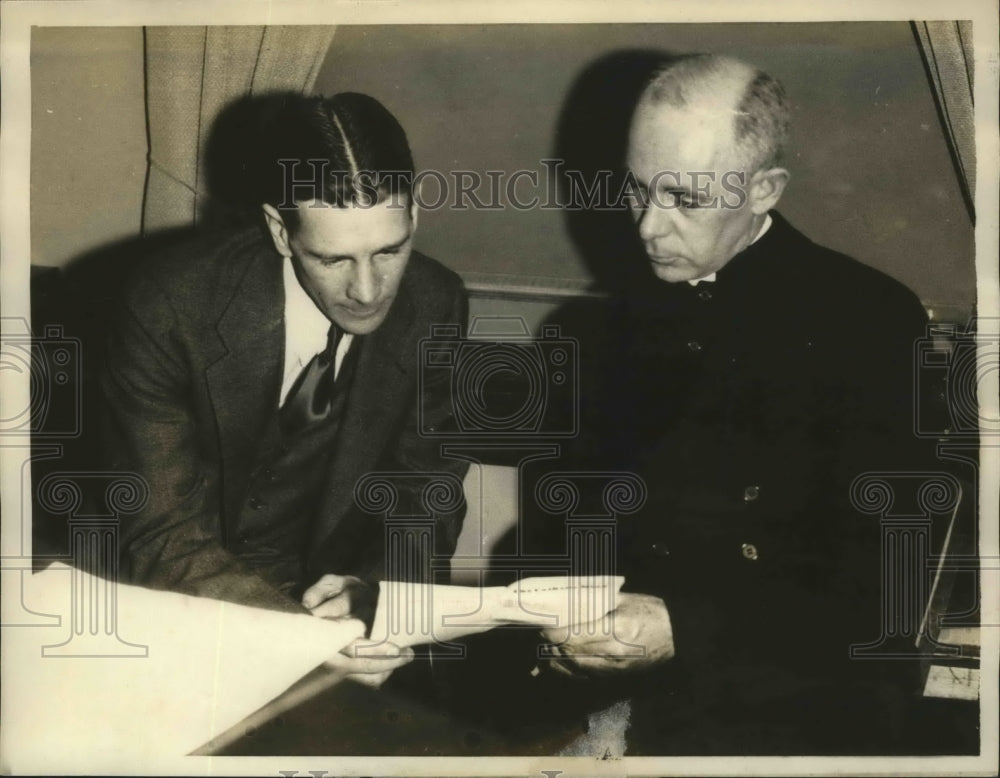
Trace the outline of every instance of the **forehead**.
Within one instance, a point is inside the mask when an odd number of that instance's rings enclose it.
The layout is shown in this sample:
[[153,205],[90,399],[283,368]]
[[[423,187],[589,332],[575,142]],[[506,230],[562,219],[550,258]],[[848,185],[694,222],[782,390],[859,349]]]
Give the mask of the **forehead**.
[[721,173],[736,166],[733,131],[734,109],[729,101],[709,100],[694,106],[676,107],[645,102],[638,107],[631,123],[627,153],[627,162],[631,170],[641,179],[647,180],[662,170],[684,173],[700,171]]
[[356,254],[401,242],[407,238],[412,228],[410,209],[406,204],[388,198],[384,201],[370,206],[351,204],[345,207],[332,206],[316,200],[297,202],[299,221],[295,236],[296,241],[307,250],[320,254]]

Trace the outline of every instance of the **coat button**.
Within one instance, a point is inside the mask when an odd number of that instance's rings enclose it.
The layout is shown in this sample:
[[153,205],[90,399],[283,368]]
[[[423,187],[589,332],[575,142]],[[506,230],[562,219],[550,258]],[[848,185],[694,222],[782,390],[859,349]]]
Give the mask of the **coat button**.
[[755,545],[747,543],[741,544],[741,552],[743,557],[748,560],[755,561],[758,559],[758,551]]
[[701,344],[697,340],[693,340],[686,343],[687,347],[691,352],[696,353],[701,352],[703,348]]
[[702,284],[703,288],[699,290],[698,295],[699,299],[703,301],[708,301],[712,299],[713,295],[711,290],[703,285]]
[[656,542],[651,545],[650,549],[654,555],[663,558],[669,556],[670,551],[666,544],[661,542]]
[[750,485],[745,488],[743,498],[745,502],[752,502],[757,500],[760,493],[760,488],[756,485]]

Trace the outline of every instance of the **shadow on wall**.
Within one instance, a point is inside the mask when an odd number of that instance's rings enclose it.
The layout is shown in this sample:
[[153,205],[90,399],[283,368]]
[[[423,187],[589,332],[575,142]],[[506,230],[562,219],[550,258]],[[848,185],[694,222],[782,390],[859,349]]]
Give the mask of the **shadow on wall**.
[[[268,199],[268,192],[274,192],[275,176],[280,170],[271,151],[278,114],[289,99],[301,99],[301,94],[288,91],[280,91],[257,95],[247,95],[232,102],[220,111],[208,137],[202,167],[208,191],[199,212],[199,223],[211,228],[239,227],[257,223],[260,218],[260,204]],[[309,171],[300,171],[298,177],[305,177]]]
[[200,198],[197,225],[185,225],[153,231],[90,251],[66,263],[64,276],[68,287],[73,289],[73,306],[94,318],[93,324],[107,324],[107,317],[112,313],[124,279],[137,259],[154,253],[200,231],[258,226],[263,229],[260,208],[274,173],[273,154],[269,153],[275,117],[287,99],[299,96],[290,92],[277,92],[240,98],[223,108],[214,123],[208,138],[201,167],[206,190]]
[[[521,495],[533,495],[535,481],[547,472],[565,465],[581,452],[567,450],[587,440],[586,430],[593,424],[590,415],[601,411],[586,402],[598,395],[596,389],[608,377],[601,375],[603,356],[612,345],[607,341],[615,311],[608,301],[621,298],[623,292],[655,281],[627,206],[595,209],[586,188],[606,176],[606,191],[614,200],[625,184],[625,154],[631,116],[642,90],[655,71],[672,58],[662,51],[631,49],[615,51],[592,62],[575,79],[560,112],[554,145],[556,157],[565,163],[560,178],[560,201],[569,204],[564,211],[568,233],[594,279],[594,290],[608,294],[607,298],[580,297],[567,300],[547,317],[545,323],[558,325],[560,337],[574,340],[577,350],[577,408],[548,408],[549,415],[561,419],[560,429],[573,417],[580,426],[578,440],[545,441],[559,443],[563,457],[517,468]],[[534,520],[518,515],[518,499],[507,495],[508,510],[496,509],[491,514],[507,519],[486,527],[488,536],[497,539],[490,550],[491,558],[514,557],[536,543]],[[509,583],[510,573],[494,569],[489,578],[490,583]],[[506,465],[510,462],[492,461],[486,464]],[[530,500],[519,503],[530,510]]]
[[[605,55],[586,66],[576,78],[561,109],[555,139],[556,156],[566,162],[561,181],[561,201],[569,204],[565,211],[567,231],[593,277],[595,291],[605,293],[598,297],[569,298],[547,316],[544,325],[558,325],[560,337],[574,340],[577,351],[577,408],[553,409],[553,413],[574,414],[581,432],[573,446],[587,446],[587,431],[596,424],[593,417],[602,413],[592,400],[606,390],[603,385],[612,378],[604,374],[605,355],[616,346],[609,340],[616,314],[614,301],[631,298],[630,291],[659,283],[652,272],[627,205],[612,209],[587,207],[588,194],[578,185],[600,180],[599,176],[607,176],[607,191],[616,199],[626,180],[625,158],[631,115],[643,89],[655,72],[676,56],[652,49],[624,49]],[[517,526],[506,531],[495,548],[498,555],[514,553],[518,545]],[[532,489],[532,474],[525,472],[523,488]],[[564,441],[563,454],[573,458]]]
[[92,250],[67,262],[59,281],[52,285],[51,292],[61,303],[44,306],[44,317],[51,323],[72,326],[85,338],[87,353],[97,356],[116,310],[123,285],[138,260],[156,253],[199,232],[238,228],[264,227],[259,208],[268,188],[267,175],[273,175],[273,155],[268,153],[274,117],[287,99],[296,95],[290,92],[277,92],[259,96],[247,96],[232,102],[221,111],[210,132],[202,164],[207,191],[201,199],[197,225],[185,225],[157,230]]
[[[568,203],[565,215],[569,235],[595,280],[595,286],[602,291],[617,291],[631,283],[647,281],[651,276],[630,214],[626,206],[612,209],[587,208],[586,186],[607,176],[609,192],[613,202],[625,183],[625,153],[631,116],[642,90],[654,72],[672,59],[672,55],[653,50],[620,50],[600,58],[584,69],[574,82],[560,113],[555,141],[556,157],[566,162],[561,178],[562,201]],[[584,188],[575,183],[566,171],[578,171]]]
[[[80,413],[79,431],[61,439],[46,439],[38,443],[60,443],[63,453],[57,458],[39,459],[32,473],[36,485],[50,471],[93,470],[102,460],[99,442],[100,377],[106,342],[119,309],[124,286],[139,261],[205,231],[255,227],[264,230],[259,208],[266,186],[269,133],[276,112],[291,93],[282,92],[238,99],[222,109],[209,135],[202,166],[207,192],[200,203],[198,224],[160,229],[99,247],[71,259],[62,269],[33,267],[31,289],[31,330],[37,339],[56,330],[79,346],[80,360],[70,386],[58,394],[67,407],[46,409],[54,420]],[[35,502],[33,528],[38,554],[63,554],[68,551],[65,519],[47,512]]]
[[[140,258],[181,239],[191,231],[189,227],[161,231],[147,238],[136,237],[114,242],[76,257],[61,271],[56,268],[31,268],[31,331],[36,342],[49,342],[54,334],[71,344],[70,352],[79,355],[66,372],[70,378],[55,391],[45,394],[46,406],[39,418],[34,418],[32,444],[39,458],[32,468],[32,480],[38,485],[51,473],[73,471],[89,472],[101,467],[99,443],[100,376],[107,337],[116,316],[124,283]],[[35,556],[69,554],[66,516],[49,513],[37,500],[33,499],[33,529]],[[41,363],[45,349],[43,344],[33,359],[32,371],[45,375],[46,366]],[[54,457],[41,454],[53,444],[59,445],[59,455]]]

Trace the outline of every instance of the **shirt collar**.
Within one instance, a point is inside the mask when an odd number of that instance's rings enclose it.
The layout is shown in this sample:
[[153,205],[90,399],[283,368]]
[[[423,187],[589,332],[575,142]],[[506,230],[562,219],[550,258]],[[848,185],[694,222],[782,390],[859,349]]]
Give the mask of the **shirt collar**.
[[302,287],[295,273],[290,257],[285,257],[283,263],[283,278],[285,294],[284,314],[285,330],[285,358],[286,364],[292,359],[304,359],[303,364],[326,347],[330,322]]
[[[767,213],[761,226],[755,236],[748,245],[752,245],[758,241],[769,229],[773,221],[770,213]],[[717,273],[713,272],[701,278],[687,281],[690,285],[695,286],[702,282],[715,282]]]
[[[331,322],[303,289],[295,273],[290,256],[284,258],[283,268],[285,345],[280,401],[282,405],[297,377],[314,356],[326,348]],[[345,355],[352,342],[352,333],[344,333],[335,355],[334,376],[338,374]]]

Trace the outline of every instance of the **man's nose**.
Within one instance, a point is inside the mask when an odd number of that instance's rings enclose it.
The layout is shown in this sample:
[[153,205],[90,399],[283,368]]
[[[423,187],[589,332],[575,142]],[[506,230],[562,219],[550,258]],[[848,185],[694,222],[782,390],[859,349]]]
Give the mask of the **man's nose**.
[[672,213],[668,204],[651,201],[641,212],[638,226],[640,238],[644,241],[649,241],[667,235],[672,229]]
[[379,290],[379,279],[370,261],[359,261],[355,267],[355,272],[348,290],[348,296],[354,301],[363,305],[368,305],[372,303],[378,298]]

